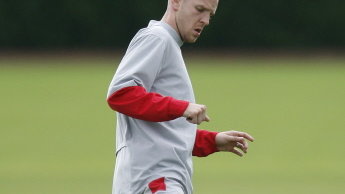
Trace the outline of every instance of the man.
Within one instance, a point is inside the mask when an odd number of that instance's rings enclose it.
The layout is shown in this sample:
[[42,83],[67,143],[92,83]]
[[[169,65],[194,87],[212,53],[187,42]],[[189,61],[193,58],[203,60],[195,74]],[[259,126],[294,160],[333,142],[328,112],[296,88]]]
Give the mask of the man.
[[252,137],[246,133],[234,131],[230,131],[218,133],[204,130],[197,130],[196,124],[211,120],[206,113],[206,105],[196,104],[191,83],[182,57],[180,48],[184,42],[192,43],[197,40],[205,26],[209,24],[210,19],[216,12],[218,0],[168,0],[167,10],[161,21],[151,21],[147,28],[141,29],[132,40],[117,70],[109,88],[107,101],[110,107],[118,112],[117,117],[116,148],[116,163],[113,190],[113,194],[138,194],[147,193],[192,194],[192,155],[202,157],[218,151],[229,151],[241,156],[247,152],[248,146],[246,139],[253,141]]

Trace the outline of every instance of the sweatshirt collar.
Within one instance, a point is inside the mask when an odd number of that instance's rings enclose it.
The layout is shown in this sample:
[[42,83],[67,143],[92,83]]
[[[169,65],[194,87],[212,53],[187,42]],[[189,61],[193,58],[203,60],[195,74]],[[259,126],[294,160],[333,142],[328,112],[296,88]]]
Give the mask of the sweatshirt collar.
[[183,42],[180,36],[176,30],[168,24],[162,21],[159,21],[151,20],[148,26],[157,25],[162,26],[173,38],[180,47],[183,45]]

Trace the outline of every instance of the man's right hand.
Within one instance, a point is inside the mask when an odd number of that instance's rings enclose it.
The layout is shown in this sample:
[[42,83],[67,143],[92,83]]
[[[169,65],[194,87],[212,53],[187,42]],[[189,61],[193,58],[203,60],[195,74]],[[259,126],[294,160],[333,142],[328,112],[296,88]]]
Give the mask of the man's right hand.
[[189,104],[183,115],[185,118],[186,116],[187,121],[194,124],[200,124],[204,121],[209,122],[210,120],[210,119],[206,113],[207,106],[198,104],[190,103]]

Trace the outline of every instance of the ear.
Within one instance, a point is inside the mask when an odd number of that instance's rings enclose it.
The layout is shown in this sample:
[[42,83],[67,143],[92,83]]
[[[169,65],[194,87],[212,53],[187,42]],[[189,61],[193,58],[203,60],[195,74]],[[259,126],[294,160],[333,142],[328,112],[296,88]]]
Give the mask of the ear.
[[181,5],[182,1],[183,0],[170,0],[172,7],[172,8],[174,11],[178,11]]

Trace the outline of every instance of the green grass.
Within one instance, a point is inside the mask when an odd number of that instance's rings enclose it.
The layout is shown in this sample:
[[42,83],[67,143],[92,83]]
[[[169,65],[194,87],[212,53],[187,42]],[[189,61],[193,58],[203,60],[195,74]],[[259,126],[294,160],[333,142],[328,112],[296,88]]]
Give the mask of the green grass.
[[[226,153],[218,153],[206,158],[194,158],[194,188],[196,194],[230,193],[255,194],[277,193],[282,194],[329,193],[336,194],[345,193],[345,145],[343,139],[345,135],[345,60],[317,59],[223,59],[212,58],[208,60],[189,58],[187,62],[198,102],[207,105],[211,123],[201,124],[200,128],[222,131],[227,130],[245,130],[255,137],[256,141],[250,145],[249,153],[242,158]],[[0,193],[5,194],[81,194],[110,193],[114,164],[115,131],[114,114],[106,105],[105,100],[107,88],[115,70],[118,59],[91,58],[76,59],[0,58],[0,86],[1,90],[0,113]]]

